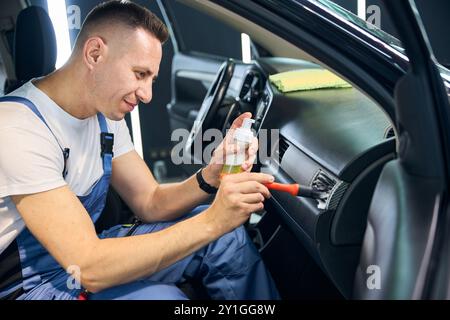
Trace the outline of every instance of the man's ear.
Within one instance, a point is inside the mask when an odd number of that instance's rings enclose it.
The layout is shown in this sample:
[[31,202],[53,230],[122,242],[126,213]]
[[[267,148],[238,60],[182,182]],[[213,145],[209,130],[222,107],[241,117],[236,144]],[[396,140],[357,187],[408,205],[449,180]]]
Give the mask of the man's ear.
[[105,41],[100,37],[90,37],[85,43],[83,53],[84,60],[88,68],[91,70],[100,62],[104,59],[107,52],[107,47]]

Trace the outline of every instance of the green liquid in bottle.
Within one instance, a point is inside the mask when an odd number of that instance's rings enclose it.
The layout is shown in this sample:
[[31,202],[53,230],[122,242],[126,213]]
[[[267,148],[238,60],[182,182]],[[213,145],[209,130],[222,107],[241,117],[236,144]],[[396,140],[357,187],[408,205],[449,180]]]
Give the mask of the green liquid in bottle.
[[242,165],[245,161],[246,155],[246,151],[248,147],[251,143],[254,136],[251,130],[251,125],[255,121],[249,118],[245,118],[243,122],[242,126],[236,130],[233,137],[234,139],[234,144],[236,144],[237,150],[231,154],[227,154],[223,168],[220,175],[222,177],[229,174],[235,174],[243,172]]
[[234,174],[243,172],[243,170],[240,164],[238,165],[232,165],[224,164],[221,174],[221,176],[223,176],[229,174]]

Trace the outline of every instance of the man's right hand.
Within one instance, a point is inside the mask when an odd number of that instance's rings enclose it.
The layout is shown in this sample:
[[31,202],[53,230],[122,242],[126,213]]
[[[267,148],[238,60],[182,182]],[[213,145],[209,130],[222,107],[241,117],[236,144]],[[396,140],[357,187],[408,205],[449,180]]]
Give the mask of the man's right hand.
[[262,183],[269,183],[274,181],[273,176],[262,173],[252,173],[245,172],[241,173],[227,175],[223,177],[217,194],[210,208],[204,212],[209,216],[216,227],[220,229],[222,234],[226,233],[243,224],[250,217],[251,213],[258,211],[264,208],[263,201],[271,196],[269,190]]

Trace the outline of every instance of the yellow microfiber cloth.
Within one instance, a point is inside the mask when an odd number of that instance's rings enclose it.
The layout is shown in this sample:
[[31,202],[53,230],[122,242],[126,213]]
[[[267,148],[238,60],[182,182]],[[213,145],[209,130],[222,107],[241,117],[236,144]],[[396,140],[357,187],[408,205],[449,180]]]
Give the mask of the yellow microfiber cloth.
[[305,70],[298,70],[285,72],[272,75],[269,78],[272,83],[276,86],[278,90],[284,93],[286,92],[308,90],[327,88],[348,88],[352,87],[351,85],[328,70],[318,69],[307,69]]

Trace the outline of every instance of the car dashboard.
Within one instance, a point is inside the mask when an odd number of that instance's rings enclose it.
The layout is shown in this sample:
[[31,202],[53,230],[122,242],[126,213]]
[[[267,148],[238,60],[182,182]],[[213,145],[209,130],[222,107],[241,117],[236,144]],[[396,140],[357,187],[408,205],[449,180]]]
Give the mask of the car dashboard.
[[326,192],[327,198],[320,200],[296,197],[284,192],[271,191],[270,205],[286,227],[290,230],[342,292],[351,292],[351,286],[366,225],[367,212],[376,182],[384,164],[395,157],[395,135],[388,117],[381,108],[354,87],[343,89],[321,89],[283,93],[269,82],[268,75],[289,70],[322,67],[308,62],[289,59],[265,58],[248,65],[238,65],[234,72],[239,74],[230,86],[235,88],[234,92],[254,115],[255,123],[254,128],[259,135],[260,145],[259,170],[273,175],[279,183],[296,183]]

